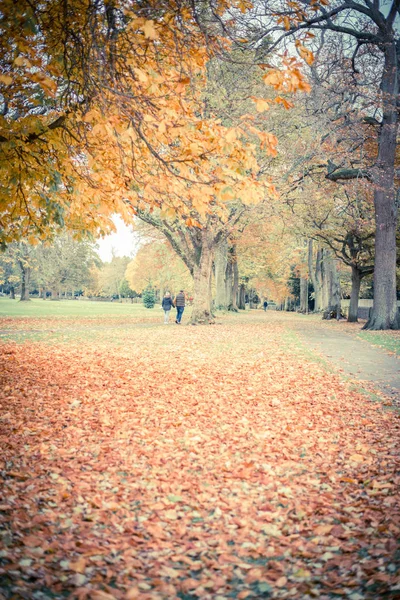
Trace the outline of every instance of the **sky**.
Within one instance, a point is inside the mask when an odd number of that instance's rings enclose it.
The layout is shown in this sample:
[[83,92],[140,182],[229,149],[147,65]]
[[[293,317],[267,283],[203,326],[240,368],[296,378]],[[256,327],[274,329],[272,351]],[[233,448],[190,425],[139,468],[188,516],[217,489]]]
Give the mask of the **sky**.
[[111,261],[113,252],[117,256],[134,256],[138,250],[139,244],[139,238],[133,231],[132,227],[125,225],[121,218],[116,215],[113,218],[116,228],[116,232],[103,238],[96,239],[98,246],[98,253],[102,261],[108,262]]

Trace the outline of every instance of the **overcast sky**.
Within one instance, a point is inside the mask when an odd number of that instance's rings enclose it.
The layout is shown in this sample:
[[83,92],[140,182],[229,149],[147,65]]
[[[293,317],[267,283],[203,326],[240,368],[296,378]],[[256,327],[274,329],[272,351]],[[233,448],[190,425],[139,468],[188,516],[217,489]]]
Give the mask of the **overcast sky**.
[[116,233],[109,235],[102,239],[100,238],[97,240],[99,257],[104,261],[111,261],[113,251],[116,256],[133,256],[136,254],[138,247],[138,236],[133,232],[132,227],[126,226],[120,217],[116,215],[113,219],[117,229]]

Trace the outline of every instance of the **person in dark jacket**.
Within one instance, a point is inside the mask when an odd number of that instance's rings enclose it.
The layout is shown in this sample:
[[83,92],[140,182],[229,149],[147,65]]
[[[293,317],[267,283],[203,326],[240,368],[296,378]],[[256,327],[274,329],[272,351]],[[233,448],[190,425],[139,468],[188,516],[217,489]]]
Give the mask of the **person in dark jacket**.
[[164,311],[164,324],[168,324],[169,322],[169,317],[171,309],[174,306],[173,301],[169,292],[166,292],[162,301],[162,308]]
[[181,322],[182,315],[184,311],[186,300],[185,295],[183,290],[179,290],[181,291],[176,295],[174,303],[177,310],[176,321],[177,324],[180,324]]
[[264,307],[264,311],[265,311],[267,310],[268,304],[267,300],[264,300],[263,307]]

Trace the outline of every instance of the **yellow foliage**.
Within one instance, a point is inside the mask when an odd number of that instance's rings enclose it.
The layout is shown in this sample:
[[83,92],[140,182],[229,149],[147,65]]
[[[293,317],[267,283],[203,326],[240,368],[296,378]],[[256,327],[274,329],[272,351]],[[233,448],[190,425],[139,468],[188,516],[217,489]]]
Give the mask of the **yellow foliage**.
[[180,289],[184,289],[191,293],[193,286],[193,280],[187,268],[182,261],[171,248],[168,243],[163,242],[147,243],[140,248],[136,256],[128,265],[126,269],[125,277],[131,288],[138,292],[142,291],[150,284],[164,291],[169,291],[174,294]]
[[[124,25],[113,38],[104,12],[93,13],[94,8],[84,0],[70,0],[70,14],[65,17],[61,4],[43,0],[36,12],[34,3],[3,0],[2,23],[0,93],[6,88],[10,109],[20,113],[18,120],[6,117],[0,120],[0,210],[2,215],[3,241],[8,242],[30,234],[42,240],[59,226],[66,226],[76,231],[112,228],[111,215],[117,211],[128,221],[139,207],[161,207],[165,214],[186,216],[194,208],[200,217],[212,210],[221,210],[236,197],[253,204],[273,192],[269,182],[261,180],[254,135],[258,136],[262,149],[273,157],[278,153],[276,136],[251,126],[252,118],[242,120],[240,128],[226,127],[211,114],[205,119],[201,95],[206,83],[206,64],[213,46],[206,48],[190,4],[177,8],[174,2],[166,2],[164,12],[154,11],[154,18],[143,17],[142,2],[114,1],[111,8],[124,14]],[[284,93],[310,89],[294,59],[284,59],[282,70],[270,69],[264,77],[265,83]],[[232,6],[244,12],[253,6],[248,0],[218,0],[215,9],[222,14]],[[258,112],[267,110],[270,103],[262,98],[253,98]],[[65,37],[71,29],[75,36],[69,40],[71,57],[65,55]],[[35,115],[27,105],[47,107]],[[73,47],[74,40],[78,39],[87,53]],[[281,103],[288,109],[291,103],[281,98]],[[77,104],[76,98],[81,96],[85,101]],[[308,58],[302,46],[298,51]],[[67,31],[64,18],[69,19]]]

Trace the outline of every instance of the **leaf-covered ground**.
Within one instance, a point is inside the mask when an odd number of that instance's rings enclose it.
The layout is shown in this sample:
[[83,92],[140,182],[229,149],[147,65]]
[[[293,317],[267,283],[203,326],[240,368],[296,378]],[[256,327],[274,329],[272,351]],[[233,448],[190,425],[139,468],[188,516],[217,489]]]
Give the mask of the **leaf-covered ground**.
[[0,429],[1,441],[0,567],[1,593],[7,599],[87,598],[92,600],[270,598],[347,598],[355,600],[398,597],[400,513],[399,496],[399,413],[354,391],[310,357],[303,359],[287,329],[287,316],[259,313],[240,318],[226,318],[221,325],[202,327],[135,325],[98,330],[84,343],[84,336],[62,341],[5,342],[2,346]]

